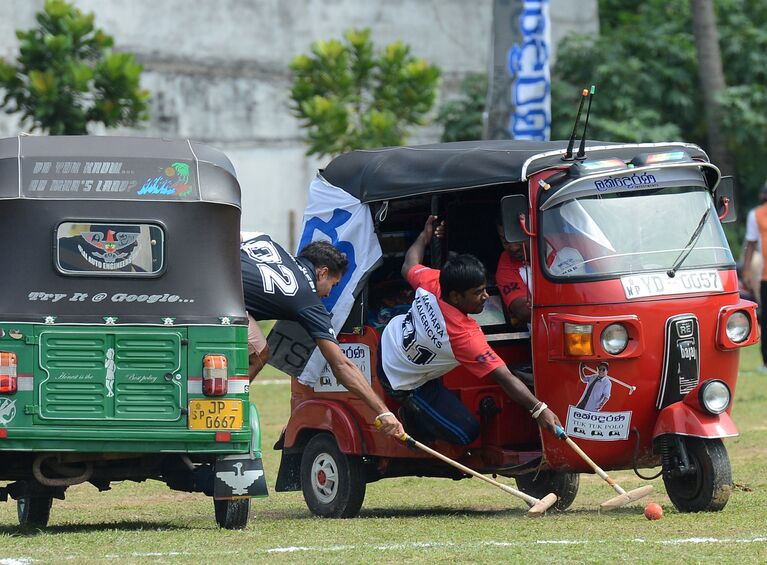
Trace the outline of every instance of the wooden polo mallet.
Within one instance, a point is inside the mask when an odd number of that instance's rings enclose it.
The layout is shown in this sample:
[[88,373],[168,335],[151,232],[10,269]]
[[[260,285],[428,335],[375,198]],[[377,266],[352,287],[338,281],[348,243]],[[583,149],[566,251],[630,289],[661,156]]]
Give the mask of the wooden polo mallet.
[[[511,487],[494,480],[478,472],[471,469],[433,449],[417,441],[406,433],[403,433],[398,439],[404,442],[410,447],[415,447],[437,458],[467,474],[480,479],[501,489],[506,492],[524,500],[530,507],[527,512],[527,516],[532,518],[539,517],[557,501],[557,496],[553,493],[549,493],[541,499],[536,498]],[[377,419],[375,423],[377,428],[381,426],[381,422]]]
[[[613,382],[622,386],[628,389],[630,396],[636,391],[636,386],[628,384],[623,381],[613,377],[609,375],[606,375],[607,378]],[[585,367],[585,369],[581,369],[585,372],[587,369],[591,375],[596,375],[598,371],[595,371],[589,367]]]
[[586,454],[573,440],[569,438],[563,428],[557,427],[556,432],[556,436],[564,441],[592,468],[596,474],[611,486],[619,495],[599,504],[602,511],[608,511],[620,507],[649,495],[654,490],[652,485],[644,486],[627,492],[619,485]]

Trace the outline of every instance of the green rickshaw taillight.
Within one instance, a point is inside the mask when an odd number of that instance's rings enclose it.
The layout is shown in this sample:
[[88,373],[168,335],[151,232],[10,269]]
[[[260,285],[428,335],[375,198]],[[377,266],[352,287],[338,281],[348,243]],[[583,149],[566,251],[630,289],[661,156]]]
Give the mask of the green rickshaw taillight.
[[227,394],[228,390],[228,363],[225,355],[219,354],[206,354],[203,359],[203,393],[207,396],[222,396]]
[[0,393],[5,394],[11,394],[17,392],[17,359],[15,353],[7,352],[0,352]]

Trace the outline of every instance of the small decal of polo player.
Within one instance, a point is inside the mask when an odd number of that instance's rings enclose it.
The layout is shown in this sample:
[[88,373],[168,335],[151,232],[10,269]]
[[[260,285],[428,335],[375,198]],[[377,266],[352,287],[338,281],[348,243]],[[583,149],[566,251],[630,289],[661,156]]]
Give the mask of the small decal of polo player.
[[106,374],[105,383],[107,390],[107,397],[114,397],[115,364],[114,357],[114,348],[108,348],[106,352],[105,364]]

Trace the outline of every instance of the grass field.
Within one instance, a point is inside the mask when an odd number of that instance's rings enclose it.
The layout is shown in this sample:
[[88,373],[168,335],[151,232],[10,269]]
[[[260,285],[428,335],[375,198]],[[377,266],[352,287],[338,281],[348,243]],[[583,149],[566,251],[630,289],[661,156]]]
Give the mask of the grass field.
[[[216,527],[211,500],[201,495],[174,492],[157,483],[116,483],[111,491],[99,494],[94,486],[82,485],[67,490],[67,501],[55,501],[49,526],[45,531],[19,532],[14,501],[0,506],[0,565],[19,565],[31,563],[200,563],[384,563],[407,562],[496,563],[763,563],[767,562],[767,443],[762,435],[767,428],[767,376],[754,370],[759,365],[757,347],[744,351],[733,416],[742,434],[727,441],[736,487],[723,513],[679,514],[673,508],[659,478],[653,481],[657,491],[650,498],[607,514],[597,513],[598,504],[614,493],[594,475],[582,475],[580,493],[570,511],[536,520],[525,518],[522,502],[476,479],[458,481],[412,478],[392,479],[370,484],[360,518],[349,520],[327,520],[311,517],[300,493],[273,493],[279,454],[271,448],[288,416],[289,385],[275,374],[262,374],[251,393],[261,412],[265,463],[271,493],[268,498],[254,500],[251,522],[245,531],[225,531]],[[663,505],[665,518],[651,523],[642,516],[642,509],[650,499]],[[645,484],[628,471],[612,473],[627,490]]]

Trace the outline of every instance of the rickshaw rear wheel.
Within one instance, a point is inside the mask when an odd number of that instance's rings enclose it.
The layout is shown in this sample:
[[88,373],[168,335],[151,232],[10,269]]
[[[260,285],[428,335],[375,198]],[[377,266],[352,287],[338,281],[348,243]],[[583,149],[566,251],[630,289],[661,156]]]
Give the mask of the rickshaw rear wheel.
[[681,512],[722,511],[727,503],[732,489],[732,480],[730,462],[726,449],[721,439],[707,439],[692,437],[686,437],[681,440],[685,443],[690,465],[695,467],[695,473],[678,476],[674,476],[669,473],[669,469],[664,468],[663,478],[667,493],[676,509]]
[[302,454],[300,473],[302,490],[307,507],[314,515],[330,518],[347,518],[357,516],[364,500],[366,485],[364,465],[361,457],[348,456],[340,451],[333,436],[327,433],[321,433],[311,438]]
[[238,529],[244,529],[247,525],[249,517],[251,505],[251,498],[245,499],[221,500],[214,500],[214,506],[216,522],[221,528],[233,530]]
[[46,527],[49,521],[53,498],[50,496],[23,496],[17,500],[17,511],[19,524],[21,527],[42,528]]
[[543,471],[536,474],[535,472],[515,477],[518,488],[525,493],[539,499],[553,492],[557,497],[557,501],[549,510],[564,511],[570,507],[575,500],[579,487],[580,474],[576,473],[549,471]]

